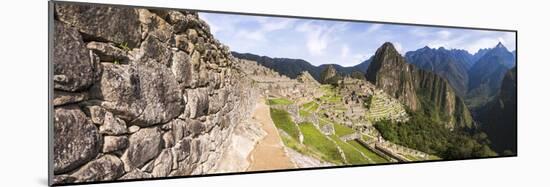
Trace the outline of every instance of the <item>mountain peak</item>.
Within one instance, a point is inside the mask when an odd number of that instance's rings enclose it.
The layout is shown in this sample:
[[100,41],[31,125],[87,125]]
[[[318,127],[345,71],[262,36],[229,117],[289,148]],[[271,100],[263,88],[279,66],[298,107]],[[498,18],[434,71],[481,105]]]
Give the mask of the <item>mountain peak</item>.
[[399,54],[392,43],[390,42],[385,42],[382,46],[377,49],[375,56],[378,54],[382,55],[383,54]]
[[506,48],[500,41],[496,46],[495,48]]

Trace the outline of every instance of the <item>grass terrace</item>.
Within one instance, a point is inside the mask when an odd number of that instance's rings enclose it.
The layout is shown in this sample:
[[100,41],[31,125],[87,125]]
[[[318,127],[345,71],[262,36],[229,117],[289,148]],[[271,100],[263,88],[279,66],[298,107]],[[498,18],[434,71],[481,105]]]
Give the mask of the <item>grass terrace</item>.
[[343,125],[335,123],[333,123],[334,128],[335,130],[335,134],[339,137],[340,137],[354,133],[355,133],[355,129],[354,131],[353,129]]
[[376,163],[386,163],[389,161],[384,158],[373,152],[361,145],[358,141],[355,140],[347,142],[356,148],[360,151],[366,156]]
[[286,111],[272,108],[270,110],[271,117],[276,127],[282,130],[296,140],[299,140],[299,130],[297,126],[291,118],[290,114]]
[[348,164],[356,165],[361,164],[368,164],[371,162],[366,158],[353,146],[344,141],[340,140],[340,138],[335,135],[332,135],[331,138],[342,150],[344,153]]
[[306,103],[301,106],[299,112],[300,116],[307,116],[311,115],[311,114],[316,112],[319,107],[319,104],[314,101],[313,101]]
[[331,162],[336,164],[340,164],[344,163],[344,161],[340,154],[338,149],[336,145],[317,129],[311,122],[305,122],[298,125],[304,137],[304,144],[318,151],[323,154],[323,160]]
[[268,102],[269,105],[286,105],[293,104],[293,102],[285,98],[272,98],[274,99],[269,99]]
[[323,101],[330,103],[337,103],[341,102],[342,97],[337,93],[333,85],[322,85],[321,88],[324,94],[320,99]]

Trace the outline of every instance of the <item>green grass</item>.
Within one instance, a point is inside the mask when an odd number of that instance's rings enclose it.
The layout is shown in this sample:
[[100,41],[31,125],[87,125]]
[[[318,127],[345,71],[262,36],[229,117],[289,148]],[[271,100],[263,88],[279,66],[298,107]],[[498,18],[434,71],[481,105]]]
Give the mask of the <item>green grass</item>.
[[370,163],[368,159],[366,158],[357,150],[351,145],[339,139],[337,136],[333,135],[331,137],[342,150],[344,152],[348,164],[356,165],[361,164],[368,164]]
[[307,111],[303,110],[299,110],[299,115],[303,117],[311,115],[311,113]]
[[335,95],[323,95],[321,98],[321,100],[328,101],[326,102],[333,103],[337,103],[341,101],[341,96]]
[[275,98],[273,99],[269,99],[268,102],[269,105],[286,105],[293,104],[293,102],[287,99],[283,98]]
[[319,104],[314,101],[313,101],[306,103],[301,106],[302,109],[309,112],[314,112],[318,109],[319,105]]
[[363,135],[361,136],[363,140],[368,142],[370,140],[375,140],[375,139],[366,135]]
[[437,156],[433,155],[428,155],[428,156],[427,160],[441,160],[441,158]]
[[283,110],[275,109],[271,108],[270,112],[271,114],[272,119],[277,128],[281,129],[293,138],[297,140],[299,140],[299,130],[295,123],[292,120],[289,113]]
[[323,134],[318,130],[316,128],[311,122],[305,122],[298,125],[304,137],[304,144],[309,147],[313,148],[323,154],[322,159],[329,162],[337,164],[343,163],[343,159],[340,154],[338,149],[335,144],[331,141]]
[[405,155],[401,155],[403,156],[409,160],[410,161],[420,161],[424,159],[415,156],[404,154]]
[[117,46],[127,52],[131,50],[128,46],[128,43],[126,42],[124,42],[120,44]]
[[352,129],[346,126],[340,124],[334,123],[335,134],[339,137],[347,135],[354,133],[355,133],[355,130]]
[[355,140],[347,142],[356,148],[360,151],[366,156],[370,158],[370,159],[376,163],[384,163],[389,162],[384,158],[371,151],[363,146],[358,142]]
[[315,101],[311,101],[311,102],[306,103],[301,106],[299,112],[300,116],[307,116],[311,115],[311,114],[316,112],[319,106]]
[[322,85],[321,88],[324,94],[320,99],[327,102],[332,103],[336,103],[340,102],[342,97],[339,95],[338,94],[335,89],[332,85]]

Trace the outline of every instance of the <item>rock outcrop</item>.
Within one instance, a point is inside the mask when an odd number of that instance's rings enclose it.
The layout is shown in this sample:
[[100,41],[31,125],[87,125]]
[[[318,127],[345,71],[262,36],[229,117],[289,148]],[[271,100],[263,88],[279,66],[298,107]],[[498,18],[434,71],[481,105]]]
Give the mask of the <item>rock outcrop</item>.
[[341,77],[338,73],[334,66],[335,65],[328,65],[321,73],[320,82],[324,84],[333,84],[333,85],[337,84]]
[[415,67],[414,65],[406,63],[406,61],[395,49],[391,43],[384,43],[377,51],[367,71],[366,77],[369,82],[371,82],[391,96],[398,99],[413,111],[428,111],[430,116],[444,123],[449,129],[458,128],[471,128],[473,125],[471,114],[461,98],[455,94],[452,87],[448,84],[446,80],[435,74]]
[[228,48],[213,38],[206,23],[195,12],[162,10],[150,10],[137,8],[96,5],[70,4],[55,2],[55,22],[53,62],[54,66],[54,148],[53,153],[54,183],[70,183],[135,179],[143,178],[177,176],[208,173],[218,164],[222,153],[229,145],[228,140],[237,125],[249,117],[257,98],[257,91],[249,88],[251,80],[238,70]]

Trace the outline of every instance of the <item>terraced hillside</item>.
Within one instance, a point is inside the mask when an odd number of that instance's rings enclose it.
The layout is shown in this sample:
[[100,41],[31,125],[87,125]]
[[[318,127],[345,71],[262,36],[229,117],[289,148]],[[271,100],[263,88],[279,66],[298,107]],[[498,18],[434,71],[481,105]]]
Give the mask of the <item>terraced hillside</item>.
[[[296,79],[291,79],[259,66],[252,61],[241,60],[248,73],[252,74],[256,87],[263,89],[264,96],[269,107],[272,120],[275,125],[291,159],[297,167],[304,167],[334,165],[351,165],[374,164],[404,161],[416,161],[434,158],[422,152],[397,145],[383,139],[380,134],[372,124],[382,120],[407,121],[409,117],[406,112],[404,107],[400,102],[379,90],[367,81],[345,77],[336,85],[320,84],[308,74],[304,73]],[[256,68],[251,70],[250,66]],[[311,165],[313,159],[315,164]]]
[[367,120],[372,121],[388,120],[401,121],[408,121],[408,116],[406,112],[404,107],[396,100],[392,100],[389,96],[381,91],[376,91],[372,96],[368,105],[370,110],[366,114]]

